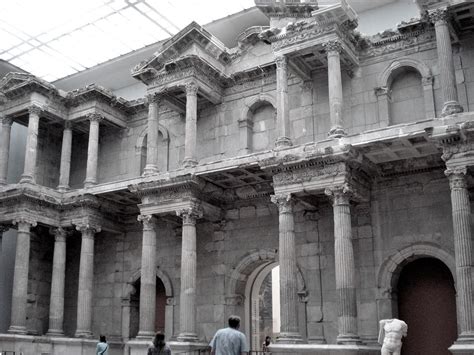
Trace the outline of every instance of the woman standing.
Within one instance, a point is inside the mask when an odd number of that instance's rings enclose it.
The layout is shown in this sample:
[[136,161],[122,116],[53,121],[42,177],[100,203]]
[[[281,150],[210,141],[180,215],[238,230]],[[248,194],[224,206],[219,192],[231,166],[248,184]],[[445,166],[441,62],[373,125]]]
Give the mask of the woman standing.
[[148,352],[147,355],[171,355],[171,351],[169,347],[166,344],[164,340],[165,338],[164,334],[157,332],[153,340],[153,345],[148,348]]

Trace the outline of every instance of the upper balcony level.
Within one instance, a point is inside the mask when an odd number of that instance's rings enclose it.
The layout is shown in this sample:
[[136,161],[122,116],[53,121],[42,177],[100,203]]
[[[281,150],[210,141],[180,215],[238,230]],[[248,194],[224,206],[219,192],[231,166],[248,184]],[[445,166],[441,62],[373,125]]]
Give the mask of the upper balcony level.
[[[357,32],[357,15],[346,5],[324,7],[308,2],[299,8],[294,3],[289,10],[279,2],[257,1],[259,7],[272,9],[264,12],[274,19],[270,27],[251,27],[239,36],[237,48],[227,48],[214,36],[194,22],[162,44],[159,51],[133,68],[132,75],[147,86],[147,97],[129,102],[94,84],[67,93],[29,74],[10,73],[0,82],[2,127],[0,146],[0,183],[31,182],[62,191],[98,185],[110,186],[111,182],[147,178],[159,172],[174,174],[184,168],[200,171],[213,162],[216,167],[224,160],[241,161],[245,164],[272,153],[273,149],[290,149],[295,146],[369,142],[373,146],[411,125],[443,116],[446,102],[439,50],[437,43],[436,9],[427,8],[428,16],[398,25],[397,31],[388,31],[366,38]],[[474,111],[474,47],[465,14],[472,10],[465,1],[448,5],[438,17],[444,18],[453,50],[450,54],[458,105],[465,111]],[[409,142],[404,144],[419,156],[437,153],[436,147],[413,150]],[[388,154],[379,161],[394,161],[406,158],[406,154]],[[372,160],[379,162],[372,150]]]

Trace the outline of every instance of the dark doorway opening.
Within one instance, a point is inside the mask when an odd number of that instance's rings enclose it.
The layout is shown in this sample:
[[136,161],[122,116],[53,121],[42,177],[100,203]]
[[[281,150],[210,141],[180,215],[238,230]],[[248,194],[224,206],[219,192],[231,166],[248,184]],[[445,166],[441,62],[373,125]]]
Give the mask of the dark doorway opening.
[[454,282],[450,271],[445,264],[435,258],[421,258],[409,263],[402,269],[398,283],[398,300],[399,318],[405,321],[408,326],[408,336],[403,340],[402,355],[450,355],[448,349],[457,338],[457,323]]

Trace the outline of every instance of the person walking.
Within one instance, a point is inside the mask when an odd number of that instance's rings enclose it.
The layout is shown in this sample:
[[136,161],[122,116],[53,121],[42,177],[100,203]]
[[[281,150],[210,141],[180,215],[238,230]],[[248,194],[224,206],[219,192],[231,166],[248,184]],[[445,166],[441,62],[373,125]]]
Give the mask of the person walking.
[[210,344],[211,350],[211,355],[239,355],[248,354],[249,350],[247,345],[246,338],[244,334],[238,330],[240,326],[240,317],[233,315],[231,315],[228,320],[229,327],[218,330],[214,336]]
[[96,347],[96,355],[108,355],[108,347],[109,347],[107,343],[106,338],[104,335],[100,335],[99,342]]
[[166,344],[164,340],[165,338],[164,334],[160,332],[157,332],[153,340],[153,345],[148,348],[148,350],[147,355],[171,355],[171,350]]

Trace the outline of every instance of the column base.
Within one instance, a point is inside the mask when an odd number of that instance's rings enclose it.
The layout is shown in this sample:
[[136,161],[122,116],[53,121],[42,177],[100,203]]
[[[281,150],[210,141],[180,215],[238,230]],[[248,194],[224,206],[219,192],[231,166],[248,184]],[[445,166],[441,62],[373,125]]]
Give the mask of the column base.
[[33,177],[29,175],[23,174],[22,173],[19,183],[33,183],[35,182]]
[[300,334],[295,332],[281,332],[276,341],[276,343],[281,344],[297,344],[304,343],[304,342]]
[[136,337],[138,339],[150,339],[154,337],[155,336],[155,332],[151,331],[139,331]]
[[46,334],[46,336],[53,337],[64,337],[64,332],[62,330],[56,329],[49,329]]
[[342,335],[338,335],[336,340],[337,344],[348,345],[358,345],[363,344],[363,343],[358,335],[354,334],[346,334]]
[[178,342],[191,343],[193,343],[198,342],[199,338],[198,340],[197,334],[193,333],[180,333],[177,337]]
[[279,137],[275,142],[275,148],[278,149],[284,148],[286,147],[290,147],[293,145],[291,139],[288,137]]
[[444,103],[441,115],[443,117],[448,116],[453,114],[462,113],[464,110],[462,106],[456,101],[449,101]]
[[60,192],[67,192],[69,190],[69,186],[62,185],[58,185],[60,186],[57,186],[57,190]]
[[92,338],[92,332],[87,330],[77,330],[75,334],[75,337],[78,338]]
[[87,179],[84,183],[84,188],[90,188],[97,184],[97,182],[95,181],[87,181]]
[[146,167],[145,165],[144,171],[142,176],[146,177],[147,176],[155,175],[159,173],[158,167],[155,165],[147,165]]
[[198,166],[198,161],[195,160],[191,158],[185,158],[182,163],[182,166],[185,168],[191,168],[196,166],[197,164]]
[[333,139],[336,138],[340,138],[346,136],[347,134],[344,130],[343,128],[339,127],[334,127],[336,128],[332,128],[328,133],[328,137]]
[[8,330],[8,333],[13,334],[27,334],[27,330],[25,326],[10,326]]

